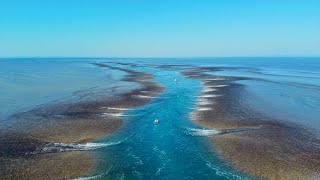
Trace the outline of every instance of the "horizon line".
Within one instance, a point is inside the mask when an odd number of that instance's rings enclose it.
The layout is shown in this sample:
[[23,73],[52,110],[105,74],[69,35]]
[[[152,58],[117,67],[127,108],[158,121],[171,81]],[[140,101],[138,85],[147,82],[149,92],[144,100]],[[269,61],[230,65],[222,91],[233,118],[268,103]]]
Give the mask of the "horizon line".
[[110,58],[117,59],[184,59],[182,58],[188,59],[192,59],[199,58],[203,59],[210,58],[320,58],[320,54],[318,55],[271,55],[251,56],[238,55],[236,56],[170,56],[166,57],[166,56],[161,57],[157,56],[152,57],[152,56],[101,56],[6,56],[0,57],[0,59],[42,59],[40,58],[52,59],[57,58],[57,59],[61,58],[70,59],[74,58],[85,59],[95,59],[93,58],[100,59],[112,59]]

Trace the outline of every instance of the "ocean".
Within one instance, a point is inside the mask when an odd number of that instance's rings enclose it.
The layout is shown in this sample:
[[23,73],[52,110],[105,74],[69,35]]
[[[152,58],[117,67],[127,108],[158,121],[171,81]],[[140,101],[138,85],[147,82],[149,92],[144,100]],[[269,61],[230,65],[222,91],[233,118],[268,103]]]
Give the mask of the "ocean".
[[[219,130],[203,127],[193,122],[191,112],[196,108],[197,100],[203,88],[200,80],[187,78],[181,75],[185,68],[204,67],[215,67],[219,69],[208,73],[213,75],[227,77],[242,77],[247,79],[235,82],[244,87],[241,96],[241,106],[250,108],[259,113],[285,123],[293,124],[301,127],[320,137],[320,58],[286,57],[274,58],[258,57],[240,58],[177,58],[173,59],[147,58],[140,59],[120,58],[79,59],[75,58],[43,59],[0,59],[0,127],[5,128],[10,122],[12,115],[37,107],[63,101],[86,101],[99,98],[104,95],[108,96],[106,89],[118,86],[124,91],[138,86],[134,83],[119,81],[124,77],[125,73],[121,71],[101,68],[92,64],[96,62],[105,63],[113,62],[130,63],[139,65],[135,67],[124,64],[109,64],[116,67],[123,67],[149,73],[154,75],[154,81],[165,87],[165,91],[146,105],[124,111],[122,127],[111,135],[103,137],[94,141],[97,148],[88,148],[97,163],[84,178],[93,179],[246,179],[255,177],[236,168],[221,158],[210,138],[220,133]],[[161,65],[169,65],[174,65],[179,68],[152,68]],[[159,119],[159,123],[154,123],[155,118]]]

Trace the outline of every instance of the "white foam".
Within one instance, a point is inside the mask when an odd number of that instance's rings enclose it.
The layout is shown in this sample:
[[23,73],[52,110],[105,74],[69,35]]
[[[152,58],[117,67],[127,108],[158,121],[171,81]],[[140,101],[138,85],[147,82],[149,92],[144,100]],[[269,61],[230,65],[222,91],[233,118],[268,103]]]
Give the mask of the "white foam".
[[200,102],[206,102],[204,103],[208,102],[212,102],[213,104],[212,100],[206,99],[208,98],[201,97],[200,99],[199,97],[197,101]]
[[205,101],[202,101],[198,102],[198,105],[202,106],[211,105],[215,103],[213,102]]
[[198,98],[198,100],[197,104],[200,105],[211,105],[215,103],[211,100],[205,99],[207,98]]
[[204,95],[198,96],[201,98],[206,98],[219,97],[223,95],[208,94],[209,95]]
[[120,117],[128,116],[129,115],[125,115],[122,113],[103,113],[102,116],[107,116]]
[[244,179],[239,176],[235,174],[221,170],[220,167],[217,166],[211,163],[210,161],[206,160],[204,161],[206,161],[206,165],[210,168],[216,171],[216,175],[229,179],[240,180]]
[[191,128],[187,128],[187,131],[185,133],[189,135],[196,136],[210,136],[215,135],[221,133],[221,131],[213,129],[201,129]]
[[208,88],[206,86],[202,91],[203,93],[214,92],[212,91],[217,91],[217,89],[212,88]]
[[122,111],[129,110],[131,109],[123,108],[109,107],[106,109],[111,110],[119,110]]
[[109,146],[115,145],[120,143],[121,142],[118,142],[114,143],[87,143],[83,144],[75,143],[51,143],[49,144],[40,151],[43,152],[48,153],[51,152],[59,152],[76,151],[86,151],[93,150]]
[[196,110],[201,111],[209,111],[214,110],[212,108],[202,107],[204,108],[199,108]]
[[153,98],[155,97],[143,95],[135,95],[135,97],[142,98]]
[[209,99],[202,97],[198,96],[196,97],[200,97],[196,100],[199,102],[208,102],[209,100]]
[[205,81],[213,81],[226,80],[226,79],[221,77],[217,77],[217,78],[206,79]]
[[214,88],[225,87],[229,85],[210,85],[212,86],[207,86],[205,87]]
[[151,91],[139,91],[142,93],[151,93]]
[[121,143],[125,141],[132,136],[129,136],[124,139],[120,140],[121,141],[102,143],[51,143],[47,144],[44,148],[39,151],[35,152],[35,154],[38,153],[46,153],[59,152],[78,151],[87,151],[94,150],[111,146],[120,144]]
[[111,167],[104,173],[102,173],[97,175],[86,177],[82,177],[74,179],[72,180],[85,180],[98,179],[102,178],[104,176],[108,175],[112,167]]

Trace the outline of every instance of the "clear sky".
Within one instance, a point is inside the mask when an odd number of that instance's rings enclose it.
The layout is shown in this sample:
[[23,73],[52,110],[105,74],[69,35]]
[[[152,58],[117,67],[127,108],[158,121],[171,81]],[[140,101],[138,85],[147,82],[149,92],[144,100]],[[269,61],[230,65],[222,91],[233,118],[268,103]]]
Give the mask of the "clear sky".
[[43,56],[78,56],[131,57],[197,57],[220,56],[320,56],[320,0],[19,0],[0,0],[0,57]]

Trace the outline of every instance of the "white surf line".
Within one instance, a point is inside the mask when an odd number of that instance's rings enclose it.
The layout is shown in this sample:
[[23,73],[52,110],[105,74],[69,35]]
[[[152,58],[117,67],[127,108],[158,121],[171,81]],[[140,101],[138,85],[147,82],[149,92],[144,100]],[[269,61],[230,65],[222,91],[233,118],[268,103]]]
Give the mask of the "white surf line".
[[129,115],[125,115],[122,113],[113,113],[105,112],[107,113],[102,113],[103,118],[104,117],[107,116],[120,117],[131,116]]
[[97,143],[91,143],[93,142],[85,143],[51,143],[47,144],[44,148],[39,151],[34,152],[34,154],[41,153],[57,153],[61,152],[78,151],[89,151],[104,148],[111,146],[117,145],[122,143],[131,137],[132,137],[132,135],[120,140],[115,142]]
[[211,94],[207,94],[198,96],[195,97],[204,98],[211,98],[220,97],[223,95]]
[[153,93],[150,91],[139,91],[142,93]]
[[197,108],[198,111],[210,111],[214,109],[205,107],[203,107],[205,108]]
[[200,107],[201,106],[213,105],[214,103],[215,102],[204,101],[200,101],[197,103]]
[[200,98],[199,98],[194,102],[199,103],[209,103],[214,104],[213,100],[210,100],[206,98],[202,97]]
[[210,100],[205,97],[201,97],[197,99],[197,102],[200,103],[200,102],[203,103],[207,103],[214,104],[213,100]]
[[212,95],[203,95],[200,97],[208,98],[217,97],[221,97],[223,95],[210,94]]
[[131,110],[133,109],[124,108],[110,107],[106,108],[109,110],[117,110],[124,111]]
[[134,97],[143,98],[158,98],[156,97],[148,96],[144,95],[133,95]]
[[187,75],[190,77],[199,77],[201,75]]
[[84,144],[76,143],[50,143],[46,145],[42,149],[38,149],[34,152],[30,154],[35,154],[54,153],[64,152],[77,151],[89,151],[107,147],[110,146],[119,144],[123,141],[118,141],[120,142],[102,143],[82,143]]
[[221,133],[221,131],[214,129],[205,129],[189,128],[185,128],[188,129],[184,132],[188,135],[195,136],[209,136],[216,135]]
[[228,85],[209,85],[211,86],[207,86],[205,87],[212,88],[216,88],[230,86]]
[[213,92],[213,91],[217,91],[217,89],[213,88],[208,88],[206,87],[200,92],[204,93]]
[[217,81],[222,80],[226,80],[226,78],[220,77],[215,77],[217,78],[206,79],[208,80],[212,80],[216,81],[219,80]]
[[114,145],[119,143],[86,143],[82,144],[78,143],[53,143],[53,144],[48,146],[43,149],[45,151],[51,150],[60,149],[64,151],[82,151],[93,150],[109,146]]
[[216,78],[212,79],[206,79],[202,81],[204,82],[209,82],[218,81],[227,80],[224,78]]
[[117,113],[105,112],[104,114],[103,112],[101,116],[104,117],[108,116],[119,117],[126,117],[135,116],[139,116],[137,114],[127,115],[129,114]]

